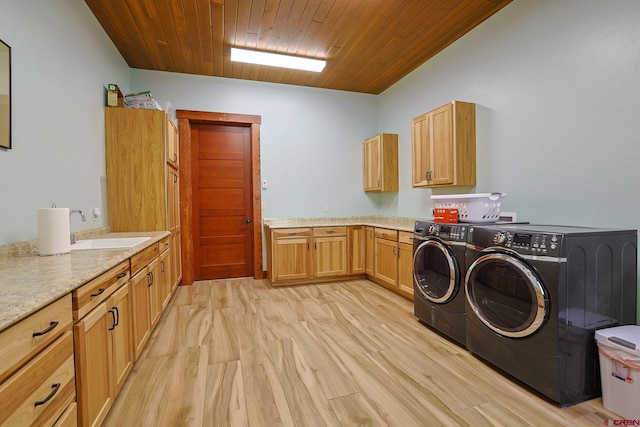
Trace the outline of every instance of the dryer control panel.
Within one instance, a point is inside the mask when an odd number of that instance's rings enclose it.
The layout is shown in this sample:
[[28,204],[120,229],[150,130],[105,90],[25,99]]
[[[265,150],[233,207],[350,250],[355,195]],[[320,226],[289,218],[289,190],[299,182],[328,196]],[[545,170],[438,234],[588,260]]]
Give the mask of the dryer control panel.
[[520,232],[512,231],[495,231],[492,238],[492,244],[513,249],[522,254],[552,256],[559,256],[560,248],[561,236],[557,234],[547,233],[532,233],[524,231]]
[[445,241],[466,242],[468,229],[468,225],[450,224],[430,223],[425,230],[423,236],[435,236]]

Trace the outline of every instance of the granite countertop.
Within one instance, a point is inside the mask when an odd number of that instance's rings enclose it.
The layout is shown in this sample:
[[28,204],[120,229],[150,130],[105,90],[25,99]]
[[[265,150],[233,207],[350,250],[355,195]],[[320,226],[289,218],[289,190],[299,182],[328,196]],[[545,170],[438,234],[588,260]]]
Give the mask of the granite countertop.
[[264,218],[263,224],[272,228],[307,227],[335,226],[363,225],[368,226],[381,227],[405,231],[414,232],[415,221],[419,220],[423,220],[426,218],[395,217],[389,216],[349,216],[347,217],[321,217],[299,218]]
[[150,239],[131,248],[123,249],[93,250],[75,250],[68,254],[53,256],[38,256],[36,252],[27,253],[12,257],[8,256],[0,258],[0,332],[22,319],[51,303],[149,246],[168,236],[169,232],[156,232],[124,233],[108,233],[100,237],[150,237]]

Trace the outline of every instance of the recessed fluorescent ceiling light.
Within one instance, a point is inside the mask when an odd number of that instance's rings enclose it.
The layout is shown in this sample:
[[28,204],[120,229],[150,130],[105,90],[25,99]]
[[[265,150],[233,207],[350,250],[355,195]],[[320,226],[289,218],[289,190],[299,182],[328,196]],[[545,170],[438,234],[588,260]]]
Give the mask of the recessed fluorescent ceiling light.
[[254,64],[296,69],[317,72],[323,71],[327,61],[279,54],[268,53],[235,48],[231,48],[231,60],[237,62],[241,62]]

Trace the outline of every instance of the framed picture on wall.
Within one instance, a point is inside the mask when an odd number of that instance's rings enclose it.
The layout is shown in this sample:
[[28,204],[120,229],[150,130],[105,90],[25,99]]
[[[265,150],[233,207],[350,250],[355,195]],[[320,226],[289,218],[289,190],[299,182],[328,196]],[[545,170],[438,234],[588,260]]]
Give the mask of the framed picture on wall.
[[11,149],[11,48],[0,39],[0,148]]

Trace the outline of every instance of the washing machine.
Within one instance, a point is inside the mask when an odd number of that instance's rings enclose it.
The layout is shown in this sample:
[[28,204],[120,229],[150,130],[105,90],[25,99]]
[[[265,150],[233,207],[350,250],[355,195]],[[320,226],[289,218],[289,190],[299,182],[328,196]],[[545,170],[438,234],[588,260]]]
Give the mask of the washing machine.
[[465,277],[466,347],[470,351],[563,407],[601,395],[598,357],[594,334],[596,329],[636,323],[637,250],[637,231],[546,225],[503,225],[499,227],[472,226],[468,232],[466,256],[467,271]]
[[434,329],[443,335],[463,346],[465,345],[465,298],[463,289],[465,270],[465,255],[467,235],[469,224],[446,224],[427,221],[416,221],[414,231],[413,268],[414,294],[414,314],[420,322]]

